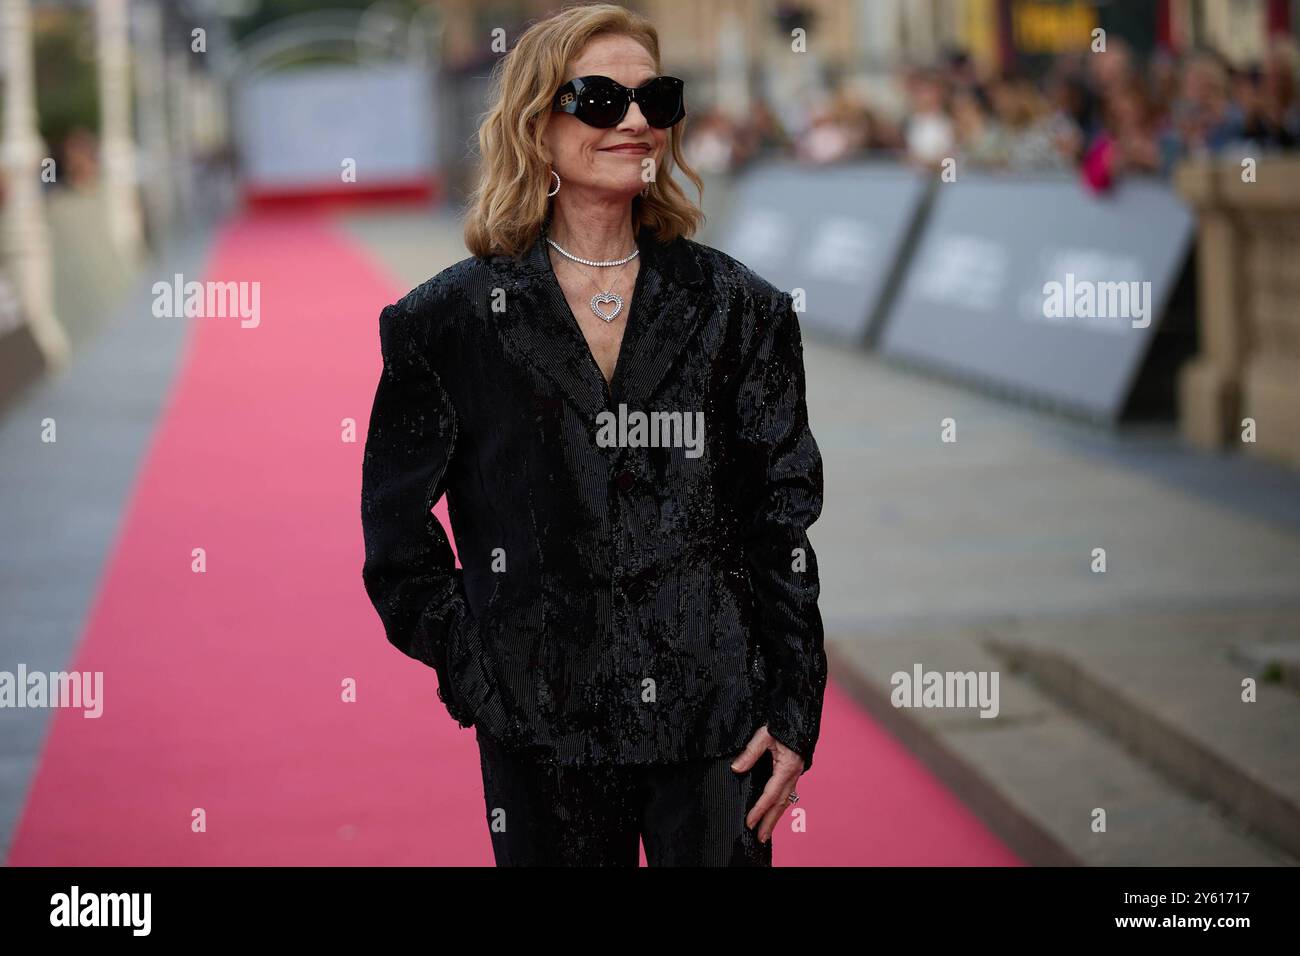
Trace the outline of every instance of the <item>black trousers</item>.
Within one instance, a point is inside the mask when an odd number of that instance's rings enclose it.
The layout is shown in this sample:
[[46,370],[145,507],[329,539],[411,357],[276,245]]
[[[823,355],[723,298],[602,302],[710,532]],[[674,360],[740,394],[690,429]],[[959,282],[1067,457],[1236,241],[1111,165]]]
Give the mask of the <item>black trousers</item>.
[[759,842],[756,830],[745,827],[745,818],[759,798],[772,773],[772,754],[766,751],[748,772],[738,773],[729,767],[735,755],[681,763],[632,766],[560,767],[531,755],[506,752],[495,739],[478,731],[487,819],[497,866],[640,866],[639,842],[643,842],[649,866],[772,866],[772,844]]

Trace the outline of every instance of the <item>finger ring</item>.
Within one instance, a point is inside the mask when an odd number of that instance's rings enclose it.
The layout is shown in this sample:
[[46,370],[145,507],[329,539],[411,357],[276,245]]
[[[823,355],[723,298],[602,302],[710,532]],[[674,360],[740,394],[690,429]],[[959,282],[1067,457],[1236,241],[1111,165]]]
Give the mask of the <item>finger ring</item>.
[[792,804],[797,802],[799,798],[797,792],[791,791],[787,798],[788,802]]

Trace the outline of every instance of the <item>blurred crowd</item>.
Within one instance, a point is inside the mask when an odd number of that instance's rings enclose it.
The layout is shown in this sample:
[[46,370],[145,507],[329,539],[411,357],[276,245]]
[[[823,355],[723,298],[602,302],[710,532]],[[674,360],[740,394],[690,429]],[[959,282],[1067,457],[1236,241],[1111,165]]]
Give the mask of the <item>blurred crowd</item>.
[[691,165],[711,171],[735,170],[760,152],[779,151],[809,163],[828,163],[875,153],[894,157],[920,167],[939,168],[950,157],[961,166],[1020,171],[1077,171],[1091,188],[1102,190],[1126,173],[1167,175],[1180,158],[1203,153],[1249,156],[1296,148],[1300,140],[1300,102],[1297,98],[1298,51],[1290,40],[1278,39],[1261,63],[1239,67],[1212,51],[1199,51],[1180,58],[1161,53],[1140,64],[1126,44],[1115,38],[1104,52],[1058,57],[1035,76],[1012,70],[985,77],[967,55],[953,51],[938,68],[905,68],[896,76],[902,110],[890,110],[844,85],[811,110],[801,129],[784,126],[765,102],[757,101],[743,123],[715,110],[698,117],[688,131],[685,147]]

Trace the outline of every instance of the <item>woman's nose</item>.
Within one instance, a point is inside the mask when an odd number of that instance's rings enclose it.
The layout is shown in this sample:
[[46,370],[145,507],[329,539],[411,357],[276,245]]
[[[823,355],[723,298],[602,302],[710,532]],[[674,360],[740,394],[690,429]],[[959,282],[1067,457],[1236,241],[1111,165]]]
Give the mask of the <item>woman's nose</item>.
[[619,129],[639,132],[647,128],[649,124],[648,123],[641,112],[638,104],[634,101],[629,104],[627,112],[619,125]]

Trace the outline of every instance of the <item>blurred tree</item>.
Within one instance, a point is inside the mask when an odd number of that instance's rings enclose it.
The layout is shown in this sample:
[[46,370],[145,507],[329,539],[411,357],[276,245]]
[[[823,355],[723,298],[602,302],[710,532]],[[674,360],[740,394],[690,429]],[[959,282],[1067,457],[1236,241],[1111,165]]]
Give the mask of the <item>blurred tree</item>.
[[[278,20],[303,13],[316,13],[325,10],[363,10],[374,5],[375,0],[330,0],[326,4],[316,0],[260,0],[253,11],[246,15],[232,20],[232,33],[237,41]],[[390,5],[413,10],[422,4],[417,0],[390,0]]]
[[93,52],[93,24],[90,11],[64,11],[58,15],[39,18],[35,32],[34,46],[38,118],[41,135],[56,159],[61,158],[64,144],[74,130],[97,131],[99,123],[96,69]]

